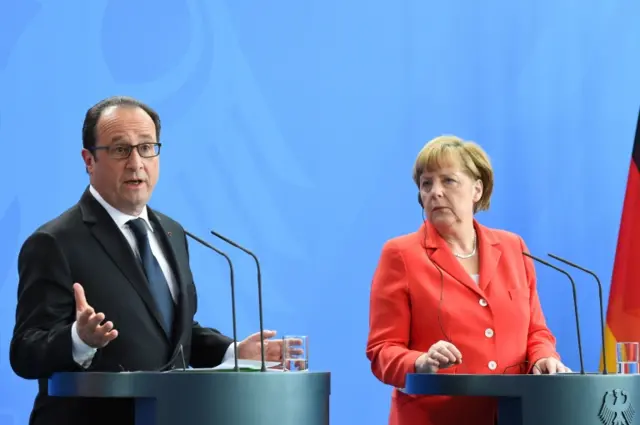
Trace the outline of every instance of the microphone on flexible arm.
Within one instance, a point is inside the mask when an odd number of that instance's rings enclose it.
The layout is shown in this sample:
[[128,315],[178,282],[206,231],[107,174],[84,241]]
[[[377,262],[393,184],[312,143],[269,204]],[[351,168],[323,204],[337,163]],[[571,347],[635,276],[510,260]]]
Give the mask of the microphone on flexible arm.
[[262,299],[262,289],[261,270],[259,261],[257,257],[254,253],[235,242],[213,230],[209,231],[215,236],[251,256],[254,260],[256,265],[257,272],[259,315],[259,330],[260,334],[261,356],[261,372],[265,372],[267,371],[265,359],[264,338],[263,312]]
[[566,271],[541,259],[530,254],[526,252],[523,252],[523,256],[524,255],[534,260],[539,263],[551,268],[567,276],[570,281],[572,286],[574,307],[574,312],[576,324],[577,338],[578,347],[580,364],[580,374],[583,375],[585,374],[583,358],[583,354],[581,336],[580,332],[579,317],[577,299],[577,292],[575,283],[570,274]]
[[237,372],[239,371],[238,363],[237,342],[236,310],[235,307],[235,288],[234,269],[231,260],[227,254],[207,242],[200,238],[185,230],[185,234],[192,239],[222,256],[226,259],[229,266],[230,274],[231,297],[233,340],[234,362],[234,371]]
[[184,345],[180,344],[179,349],[182,365],[182,371],[184,371],[188,368],[187,367],[184,354],[183,346]]
[[559,256],[549,253],[548,252],[548,256],[568,265],[584,272],[591,275],[595,279],[598,286],[599,294],[599,303],[600,315],[601,329],[602,349],[603,361],[604,367],[603,374],[608,374],[607,365],[605,338],[604,310],[603,305],[602,285],[596,273]]

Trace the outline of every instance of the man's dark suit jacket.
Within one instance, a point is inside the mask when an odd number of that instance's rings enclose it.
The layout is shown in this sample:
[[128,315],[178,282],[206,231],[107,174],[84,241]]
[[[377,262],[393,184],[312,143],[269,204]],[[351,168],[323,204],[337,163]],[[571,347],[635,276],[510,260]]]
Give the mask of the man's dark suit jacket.
[[30,425],[96,425],[100,424],[127,425],[134,423],[133,400],[48,397],[48,378],[55,372],[81,372],[85,370],[73,361],[71,331],[76,313],[73,283],[83,284],[88,303],[98,312],[103,312],[119,332],[119,336],[104,348],[98,350],[88,371],[147,371],[161,369],[173,360],[176,367],[182,367],[182,356],[174,355],[182,343],[186,363],[194,367],[212,367],[219,364],[232,340],[212,329],[202,327],[193,319],[197,309],[197,296],[189,263],[189,255],[184,229],[169,217],[149,209],[149,217],[164,253],[174,272],[180,292],[174,327],[174,337],[170,339],[164,331],[141,265],[124,236],[113,220],[87,189],[77,204],[33,233],[24,243],[18,258],[19,280],[16,322],[10,349],[10,362],[16,374],[26,379],[38,379],[39,389],[30,418]]

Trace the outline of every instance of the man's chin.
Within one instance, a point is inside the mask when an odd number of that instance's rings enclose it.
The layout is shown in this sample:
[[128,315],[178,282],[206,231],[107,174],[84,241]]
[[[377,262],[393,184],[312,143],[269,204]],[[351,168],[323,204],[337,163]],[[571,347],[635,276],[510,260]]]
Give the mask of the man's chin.
[[149,197],[146,191],[143,193],[126,193],[122,200],[126,207],[129,213],[134,212],[136,213],[132,215],[139,215],[142,210],[146,205],[148,203]]

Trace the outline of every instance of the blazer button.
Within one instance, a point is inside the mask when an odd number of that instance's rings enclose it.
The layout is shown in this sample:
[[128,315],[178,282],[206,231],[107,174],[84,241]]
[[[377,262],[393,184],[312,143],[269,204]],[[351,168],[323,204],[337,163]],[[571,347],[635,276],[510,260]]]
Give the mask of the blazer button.
[[488,368],[491,370],[495,370],[497,367],[497,363],[494,361],[490,361],[488,364]]
[[486,300],[484,299],[480,299],[479,302],[480,305],[484,307],[486,307],[488,304]]
[[493,337],[494,333],[494,331],[490,328],[489,328],[485,330],[485,336],[489,338]]

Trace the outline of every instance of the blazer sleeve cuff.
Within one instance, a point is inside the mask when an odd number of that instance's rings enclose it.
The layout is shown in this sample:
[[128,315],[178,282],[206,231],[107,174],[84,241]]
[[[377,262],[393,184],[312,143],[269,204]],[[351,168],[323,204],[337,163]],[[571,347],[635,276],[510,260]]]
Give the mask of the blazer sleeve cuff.
[[404,389],[406,382],[406,375],[412,373],[416,373],[415,361],[424,353],[420,351],[408,350],[397,358],[396,362],[390,362],[386,369],[386,374],[383,368],[382,375],[383,375],[381,380],[399,389]]
[[84,369],[89,368],[97,351],[98,350],[89,346],[81,340],[77,331],[77,322],[74,322],[71,329],[72,349],[72,355],[75,362]]

